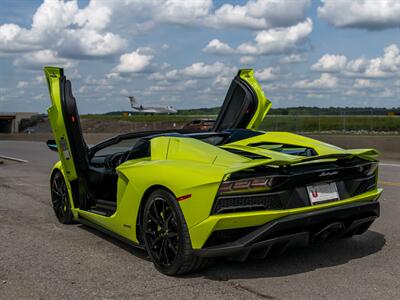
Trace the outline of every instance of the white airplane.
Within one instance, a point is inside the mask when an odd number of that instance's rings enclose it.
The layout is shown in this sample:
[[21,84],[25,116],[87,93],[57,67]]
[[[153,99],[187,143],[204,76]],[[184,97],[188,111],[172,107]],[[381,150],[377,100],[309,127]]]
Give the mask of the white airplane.
[[136,112],[149,113],[166,113],[170,114],[173,113],[177,113],[177,110],[171,106],[164,106],[166,107],[160,106],[148,106],[146,107],[141,104],[139,104],[134,96],[128,96],[129,99],[131,104],[132,109],[136,110],[134,111]]

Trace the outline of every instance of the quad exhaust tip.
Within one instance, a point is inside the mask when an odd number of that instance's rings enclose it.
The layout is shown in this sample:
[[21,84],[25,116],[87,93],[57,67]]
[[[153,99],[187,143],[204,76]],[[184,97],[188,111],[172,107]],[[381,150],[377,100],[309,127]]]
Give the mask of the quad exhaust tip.
[[346,228],[343,222],[335,222],[326,226],[315,234],[314,234],[311,241],[316,243],[334,239],[338,238],[344,234]]

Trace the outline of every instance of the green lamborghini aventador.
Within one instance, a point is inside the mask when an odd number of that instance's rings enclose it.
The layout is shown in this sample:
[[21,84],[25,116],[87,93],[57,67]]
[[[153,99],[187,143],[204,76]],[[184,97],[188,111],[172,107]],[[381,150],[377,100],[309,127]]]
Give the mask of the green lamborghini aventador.
[[379,215],[379,197],[383,191],[377,187],[378,164],[376,159],[377,153],[374,149],[345,150],[313,139],[286,132],[264,132],[257,129],[271,106],[251,70],[240,70],[230,86],[214,126],[210,131],[187,131],[182,130],[133,133],[118,135],[89,148],[82,135],[80,120],[70,82],[64,75],[63,68],[45,67],[45,72],[51,100],[48,113],[55,140],[48,142],[48,147],[58,152],[60,161],[55,164],[50,177],[51,198],[55,214],[61,223],[79,222],[95,228],[133,245],[145,249],[158,270],[165,274],[172,275],[195,271],[204,266],[209,258],[224,256],[244,261],[249,256],[263,258],[272,253],[281,252],[289,246],[304,245],[329,239],[348,237],[365,232]]

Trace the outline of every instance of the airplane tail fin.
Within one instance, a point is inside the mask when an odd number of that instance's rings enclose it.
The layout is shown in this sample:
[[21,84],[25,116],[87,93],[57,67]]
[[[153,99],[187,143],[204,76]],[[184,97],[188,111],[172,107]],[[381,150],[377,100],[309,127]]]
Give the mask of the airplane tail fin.
[[137,106],[137,102],[135,97],[133,96],[128,96],[129,99],[131,104],[131,106],[133,109],[136,104]]

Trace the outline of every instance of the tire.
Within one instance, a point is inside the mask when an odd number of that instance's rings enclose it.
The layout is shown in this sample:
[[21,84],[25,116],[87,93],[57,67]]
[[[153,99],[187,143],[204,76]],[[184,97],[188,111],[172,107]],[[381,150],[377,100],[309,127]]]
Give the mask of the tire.
[[63,224],[69,224],[73,223],[73,215],[71,211],[70,201],[66,184],[63,174],[59,171],[56,171],[52,178],[51,183],[51,197],[53,209],[56,216],[59,222]]
[[205,266],[206,260],[203,258],[195,256],[192,251],[190,238],[185,220],[178,203],[175,197],[169,192],[162,189],[158,189],[151,194],[146,202],[143,214],[142,234],[146,249],[151,259],[157,270],[166,275],[178,275],[193,272]]

